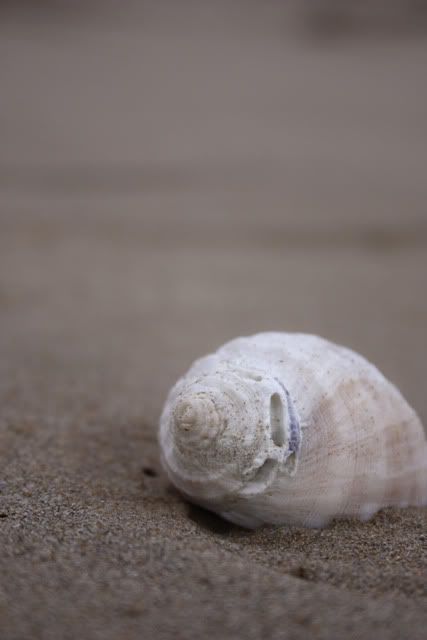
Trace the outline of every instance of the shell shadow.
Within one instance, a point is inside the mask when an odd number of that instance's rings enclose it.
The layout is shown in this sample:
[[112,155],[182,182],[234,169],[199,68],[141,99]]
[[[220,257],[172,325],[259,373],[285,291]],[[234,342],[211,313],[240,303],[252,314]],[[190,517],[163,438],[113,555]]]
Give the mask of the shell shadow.
[[243,532],[248,533],[248,530],[223,519],[214,513],[194,504],[188,503],[188,515],[189,519],[199,525],[202,529],[218,535],[229,535],[233,533],[237,533],[242,534]]

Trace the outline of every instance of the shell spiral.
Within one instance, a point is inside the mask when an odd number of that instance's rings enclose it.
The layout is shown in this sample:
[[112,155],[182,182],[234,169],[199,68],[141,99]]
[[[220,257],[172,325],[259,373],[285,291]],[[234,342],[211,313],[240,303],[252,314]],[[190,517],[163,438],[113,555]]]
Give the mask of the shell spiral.
[[177,403],[174,409],[173,416],[173,420],[176,441],[183,450],[202,448],[208,447],[212,442],[220,436],[223,426],[220,416],[214,403],[208,394],[204,393],[200,393],[192,397],[184,398]]
[[323,526],[336,517],[367,519],[384,506],[427,505],[427,444],[420,420],[395,387],[371,364],[358,354],[318,337],[303,334],[265,333],[231,341],[212,354],[198,360],[170,391],[161,416],[159,435],[163,465],[171,481],[188,499],[212,510],[241,526],[255,527],[265,523]]

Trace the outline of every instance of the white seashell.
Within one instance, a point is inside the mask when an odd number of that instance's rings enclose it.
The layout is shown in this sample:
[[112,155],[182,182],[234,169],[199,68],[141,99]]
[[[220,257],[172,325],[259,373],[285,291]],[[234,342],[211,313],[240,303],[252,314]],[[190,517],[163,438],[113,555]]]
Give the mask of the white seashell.
[[251,337],[238,338],[224,345],[215,353],[196,361],[185,376],[179,380],[169,393],[161,418],[160,441],[163,464],[171,481],[189,500],[205,507],[240,525],[254,527],[266,523],[323,526],[335,517],[352,517],[365,520],[385,506],[427,505],[427,444],[420,420],[399,392],[374,366],[352,351],[310,334],[262,333]]

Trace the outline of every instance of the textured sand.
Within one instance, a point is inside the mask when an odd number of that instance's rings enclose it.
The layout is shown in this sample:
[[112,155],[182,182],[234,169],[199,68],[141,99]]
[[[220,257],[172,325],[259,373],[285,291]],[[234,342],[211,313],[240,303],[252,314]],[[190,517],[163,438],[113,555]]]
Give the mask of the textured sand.
[[421,81],[427,61],[427,48],[422,40],[321,44],[285,37],[277,3],[250,3],[246,11],[199,12],[195,28],[193,8],[182,14],[163,2],[146,11],[96,13],[34,17],[10,15],[0,22],[0,116],[5,124],[0,158],[0,640],[187,638],[424,638],[427,621],[427,510],[383,511],[367,524],[342,521],[323,531],[282,528],[246,532],[187,504],[170,488],[159,467],[156,433],[158,416],[168,388],[193,359],[236,335],[271,329],[311,331],[361,351],[395,381],[426,423],[427,219],[425,120],[427,90]]

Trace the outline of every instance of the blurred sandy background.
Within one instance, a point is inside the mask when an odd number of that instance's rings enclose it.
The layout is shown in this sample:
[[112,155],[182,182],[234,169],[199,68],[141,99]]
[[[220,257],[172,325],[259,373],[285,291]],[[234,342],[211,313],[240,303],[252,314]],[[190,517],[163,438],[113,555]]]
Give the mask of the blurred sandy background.
[[157,420],[167,390],[193,359],[239,334],[272,329],[314,332],[359,350],[396,382],[426,423],[427,129],[427,14],[425,2],[309,2],[249,1],[67,2],[0,2],[0,618],[2,640],[35,638],[272,637],[422,638],[426,623],[427,544],[425,511],[385,512],[368,525],[338,524],[326,531],[274,530],[249,534],[189,509],[168,487],[158,464]]

